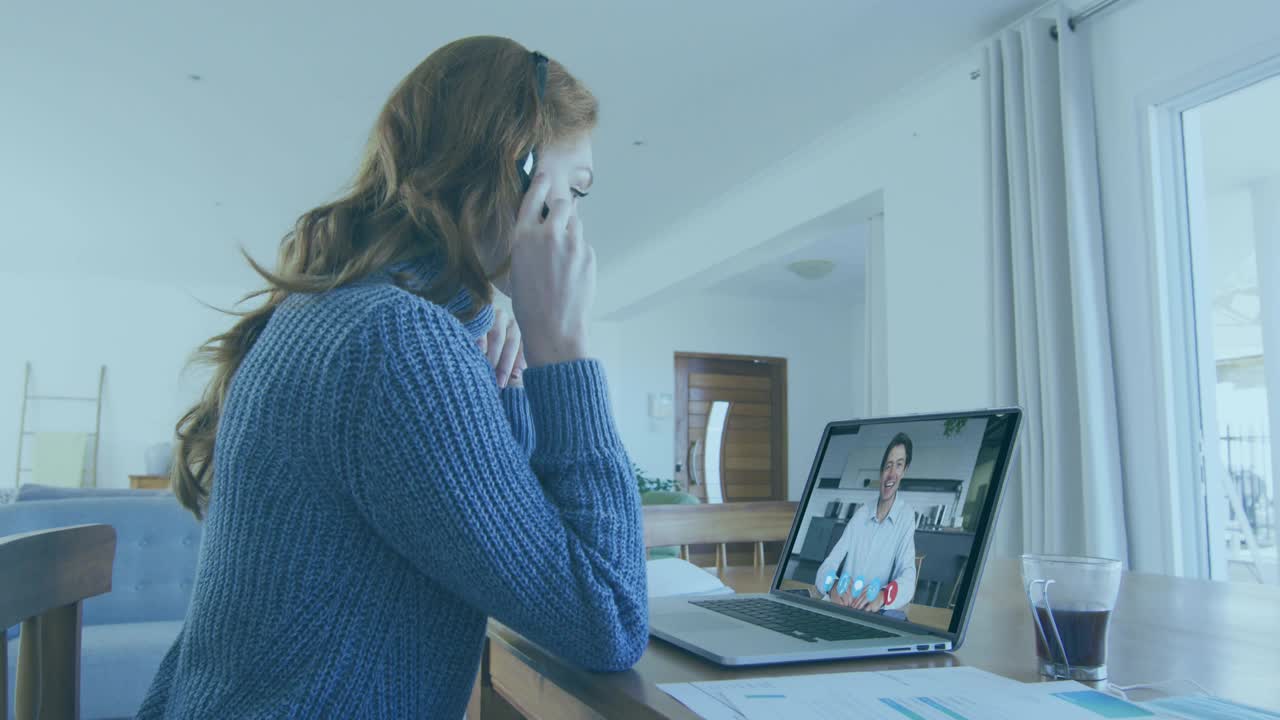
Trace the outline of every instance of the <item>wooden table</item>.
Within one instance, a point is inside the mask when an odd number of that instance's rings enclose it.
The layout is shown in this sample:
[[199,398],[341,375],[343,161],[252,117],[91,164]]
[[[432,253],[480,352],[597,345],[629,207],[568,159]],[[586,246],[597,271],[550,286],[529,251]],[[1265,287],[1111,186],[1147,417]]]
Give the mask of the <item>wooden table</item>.
[[[966,640],[959,652],[860,660],[795,664],[739,669],[722,668],[655,638],[633,670],[611,674],[591,673],[567,664],[499,623],[491,622],[484,659],[469,718],[595,718],[697,718],[692,712],[657,688],[655,684],[779,675],[969,665],[1019,680],[1036,681],[1032,621],[1021,587],[1016,561],[1000,560],[989,563]],[[1126,573],[1112,624],[1108,663],[1111,682],[1122,685],[1169,680],[1193,680],[1219,696],[1272,709],[1280,709],[1280,588],[1268,586],[1219,583]],[[774,568],[730,567],[721,577],[739,592],[767,591]]]

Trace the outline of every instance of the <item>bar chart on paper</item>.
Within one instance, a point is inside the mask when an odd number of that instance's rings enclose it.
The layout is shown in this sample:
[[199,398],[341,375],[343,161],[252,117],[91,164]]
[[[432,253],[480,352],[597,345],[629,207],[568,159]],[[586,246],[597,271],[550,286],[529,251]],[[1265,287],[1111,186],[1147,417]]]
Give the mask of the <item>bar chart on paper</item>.
[[[973,668],[953,668],[829,674],[661,685],[662,689],[708,720],[752,720],[783,717],[832,719],[840,717],[897,720],[1014,720],[1027,717],[1025,696],[1017,691],[1022,684]],[[1012,709],[1003,714],[993,713],[990,702],[978,701],[981,696],[1007,697]]]
[[991,720],[1104,720],[1133,718],[1154,719],[1201,717],[1166,714],[1164,708],[1144,707],[1070,681],[1024,684],[968,667],[832,674],[662,685],[662,689],[707,720],[773,720],[784,717],[805,720]]
[[746,720],[763,720],[767,718],[789,717],[836,718],[844,717],[871,720],[1024,720],[1036,711],[1034,704],[1017,696],[998,699],[951,695],[879,697],[861,695],[856,698],[843,697],[839,694],[827,692],[817,696],[795,697],[778,694],[729,692],[725,695]]

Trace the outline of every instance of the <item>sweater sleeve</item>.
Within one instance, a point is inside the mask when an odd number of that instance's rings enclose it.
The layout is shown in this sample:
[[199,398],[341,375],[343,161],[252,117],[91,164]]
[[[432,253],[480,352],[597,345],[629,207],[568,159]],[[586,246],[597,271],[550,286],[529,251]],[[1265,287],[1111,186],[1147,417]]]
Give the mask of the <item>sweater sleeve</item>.
[[638,495],[629,462],[612,419],[603,370],[595,361],[581,361],[527,370],[524,376],[529,413],[539,441],[531,458],[517,442],[486,363],[474,352],[460,324],[442,309],[416,301],[392,303],[375,314],[376,361],[358,429],[359,472],[352,473],[349,489],[360,511],[383,540],[424,574],[443,584],[474,607],[573,663],[598,671],[624,670],[638,661],[648,642],[647,588]]
[[535,446],[535,432],[528,402],[528,396],[523,388],[507,387],[498,393],[507,418],[511,426],[512,433],[517,443],[523,450],[526,457],[531,455]]

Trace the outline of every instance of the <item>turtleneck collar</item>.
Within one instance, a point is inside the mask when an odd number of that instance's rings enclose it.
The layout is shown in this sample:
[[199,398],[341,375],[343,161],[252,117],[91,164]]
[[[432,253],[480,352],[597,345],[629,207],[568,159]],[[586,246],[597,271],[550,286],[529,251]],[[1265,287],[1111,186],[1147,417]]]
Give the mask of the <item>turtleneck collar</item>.
[[[439,271],[439,263],[432,258],[426,257],[394,264],[388,267],[385,272],[389,281],[399,280],[401,285],[407,289],[420,292],[426,289]],[[442,308],[459,319],[471,340],[478,340],[486,335],[491,328],[494,320],[494,311],[491,304],[487,304],[469,320],[462,322],[461,317],[472,305],[471,298],[465,290],[461,288]]]

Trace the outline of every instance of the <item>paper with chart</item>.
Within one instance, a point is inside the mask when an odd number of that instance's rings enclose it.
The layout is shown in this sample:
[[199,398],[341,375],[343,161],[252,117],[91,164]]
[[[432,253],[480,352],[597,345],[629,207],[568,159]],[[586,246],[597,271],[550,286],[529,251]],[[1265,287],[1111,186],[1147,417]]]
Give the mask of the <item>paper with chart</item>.
[[864,720],[1023,720],[1034,715],[1040,720],[1051,720],[1036,711],[1036,701],[1020,692],[1022,684],[971,668],[930,669],[783,678],[771,688],[724,688],[723,697],[747,720],[764,720],[768,718],[846,718]]
[[723,698],[693,683],[658,684],[658,688],[670,695],[701,718],[708,720],[744,720],[744,716]]
[[958,667],[880,672],[843,673],[665,685],[658,686],[707,720],[772,720],[778,717],[877,720],[1021,720],[1031,717],[1041,720],[1098,720],[1102,718],[1141,718],[1157,720],[1173,717],[1152,706],[1143,707],[1073,682],[1023,684],[972,668]]
[[[838,688],[841,695],[853,694],[861,698],[923,696],[965,691],[983,693],[1007,693],[1022,684],[969,666],[875,672],[839,673],[725,681],[666,684],[658,686],[701,716],[710,720],[752,720],[756,717],[802,717],[809,709],[802,707],[810,698],[828,696],[830,688]],[[848,717],[876,717],[859,705],[850,710]],[[912,717],[898,714],[884,716],[897,720]],[[779,703],[779,699],[799,704]],[[824,718],[840,717],[829,713]],[[953,716],[944,720],[956,720]]]
[[1216,720],[1229,717],[1233,720],[1280,720],[1280,712],[1242,705],[1221,698],[1209,696],[1181,696],[1158,699],[1142,703],[1143,707],[1162,713],[1161,717],[1168,717],[1180,720]]
[[[1027,684],[1027,692],[1082,705],[1095,711],[1096,715],[1112,718],[1153,718],[1162,720],[1280,720],[1280,712],[1236,703],[1227,699],[1205,694],[1191,695],[1174,695],[1139,701],[1123,701],[1075,682],[1068,681]],[[1159,693],[1162,686],[1177,684],[1176,680],[1153,684],[1152,689]]]
[[[1149,700],[1127,701],[1071,681],[1031,683],[1024,686],[1026,693],[1046,698],[1046,707],[1065,701],[1090,712],[1080,717],[1097,718],[1143,718],[1154,720],[1280,720],[1280,712],[1244,705],[1208,694],[1167,696]],[[1161,692],[1160,688],[1179,682],[1172,680],[1152,684],[1149,689]],[[1037,720],[1044,720],[1044,713],[1038,713]]]

